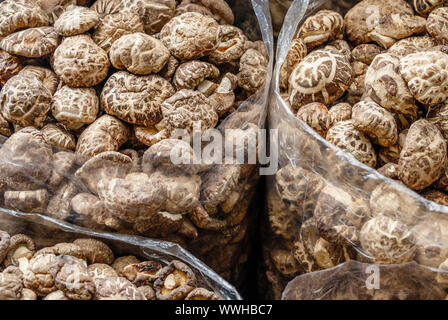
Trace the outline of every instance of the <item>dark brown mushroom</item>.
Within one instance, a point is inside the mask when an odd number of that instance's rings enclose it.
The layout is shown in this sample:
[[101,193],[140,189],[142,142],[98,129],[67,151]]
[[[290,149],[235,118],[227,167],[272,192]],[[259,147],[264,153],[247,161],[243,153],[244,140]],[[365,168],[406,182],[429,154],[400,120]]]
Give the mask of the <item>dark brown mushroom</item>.
[[196,286],[196,278],[192,270],[184,263],[174,259],[170,264],[165,267],[160,271],[158,279],[154,282],[154,287],[157,299],[162,300],[177,300],[184,299]]
[[130,281],[136,285],[139,286],[147,285],[155,281],[158,277],[159,273],[162,269],[161,263],[155,261],[146,261],[136,264],[132,264],[127,266],[123,269],[122,274],[125,277]]
[[104,243],[95,239],[76,239],[73,243],[79,246],[83,252],[89,264],[102,263],[110,265],[114,260],[114,255],[111,249]]

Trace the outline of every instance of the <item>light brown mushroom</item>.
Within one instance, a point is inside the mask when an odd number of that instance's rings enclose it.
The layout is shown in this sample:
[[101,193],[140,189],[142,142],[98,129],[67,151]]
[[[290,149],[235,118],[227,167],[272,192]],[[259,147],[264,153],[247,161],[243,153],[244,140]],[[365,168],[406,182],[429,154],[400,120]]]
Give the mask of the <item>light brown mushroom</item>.
[[162,300],[177,300],[184,299],[196,286],[196,277],[190,268],[184,263],[178,260],[174,260],[159,272],[159,277],[154,283],[154,287],[157,299]]
[[186,89],[190,89],[194,90],[205,80],[209,78],[213,79],[217,78],[220,74],[220,72],[218,68],[212,64],[205,62],[197,60],[193,60],[181,64],[177,69],[173,77],[173,82],[174,86],[177,90]]
[[22,273],[19,268],[12,266],[6,268],[3,272],[0,273],[0,300],[18,300],[22,297],[23,287]]
[[116,258],[112,265],[112,268],[116,271],[119,276],[122,276],[122,273],[125,267],[129,265],[136,264],[140,263],[140,260],[134,256],[124,256]]
[[3,261],[6,257],[10,244],[10,236],[7,232],[0,230],[0,266],[3,262]]
[[107,264],[111,264],[114,260],[114,255],[111,249],[104,243],[98,240],[94,239],[76,239],[73,243],[79,246],[83,252],[83,253],[89,264],[102,263]]
[[104,278],[100,278],[95,281],[96,292],[95,295],[95,300],[144,300],[146,299],[143,293],[139,291],[135,285],[134,285],[124,277],[106,277]]
[[70,300],[64,293],[62,290],[57,290],[45,296],[42,300],[59,300],[61,301],[66,300]]
[[24,275],[24,283],[25,287],[32,290],[39,296],[46,296],[51,293],[57,291],[53,278],[50,274],[50,268],[52,264],[56,257],[56,255],[52,253],[41,253],[37,252],[30,261],[28,271]]
[[326,106],[321,103],[310,103],[300,108],[297,114],[297,118],[301,120],[307,124],[320,135],[325,138],[330,127],[331,117]]
[[56,32],[61,36],[72,36],[85,33],[86,32],[97,25],[99,22],[99,17],[97,13],[93,10],[85,7],[80,6],[76,6],[70,5],[66,9],[58,18],[54,23],[54,27]]
[[162,269],[161,263],[154,261],[150,260],[146,261],[140,263],[127,265],[123,270],[121,274],[135,285],[138,287],[151,284],[159,277],[159,274]]
[[249,49],[241,56],[238,77],[238,86],[245,90],[250,95],[256,92],[265,85],[266,81],[267,69],[268,61],[266,57],[257,50],[253,49]]
[[1,70],[0,79],[0,86],[4,86],[7,81],[12,77],[18,74],[19,72],[23,67],[22,63],[19,58],[6,52],[7,51],[0,50],[0,72]]
[[222,37],[217,49],[210,53],[208,57],[209,61],[215,64],[219,65],[224,63],[228,63],[240,59],[245,52],[245,46],[246,38],[242,30],[238,28],[231,25],[222,25],[220,28]]
[[47,143],[55,147],[60,149],[75,150],[76,144],[75,138],[72,133],[71,133],[62,127],[54,124],[46,124],[41,130],[44,138]]
[[4,264],[6,267],[11,266],[16,266],[25,274],[29,268],[30,261],[35,251],[35,244],[33,240],[29,237],[23,234],[17,234],[12,236],[10,240],[10,244],[6,258]]
[[221,300],[223,299],[212,291],[210,291],[204,288],[197,288],[193,290],[192,290],[185,299],[186,300]]

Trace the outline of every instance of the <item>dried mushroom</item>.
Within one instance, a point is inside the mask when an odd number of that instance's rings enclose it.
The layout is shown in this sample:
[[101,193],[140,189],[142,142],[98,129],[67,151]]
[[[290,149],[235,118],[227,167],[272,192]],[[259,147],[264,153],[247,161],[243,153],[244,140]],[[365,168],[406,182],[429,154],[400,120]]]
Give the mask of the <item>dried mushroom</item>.
[[244,52],[246,39],[244,34],[242,30],[236,27],[229,25],[223,25],[220,27],[221,31],[221,41],[218,46],[214,51],[210,53],[208,57],[209,61],[217,65],[234,61],[240,59]]
[[344,21],[342,16],[336,12],[328,10],[322,10],[307,18],[302,24],[298,32],[297,36],[300,37],[310,50],[330,40],[342,39],[344,31]]
[[69,6],[59,17],[54,24],[55,31],[61,36],[72,36],[85,33],[86,32],[97,25],[99,22],[99,16],[95,11],[85,7],[75,6]]
[[121,257],[116,258],[112,265],[113,269],[121,276],[123,271],[125,267],[129,265],[141,263],[140,262],[135,256],[123,256]]
[[0,41],[0,48],[12,54],[30,58],[36,58],[48,55],[54,52],[59,43],[59,37],[54,28],[52,27],[41,27],[39,28],[31,28],[13,33],[7,36]]
[[125,277],[134,284],[139,287],[143,285],[148,285],[152,283],[159,277],[159,273],[162,269],[162,265],[158,262],[154,261],[145,261],[140,263],[132,264],[126,266],[121,273]]
[[[314,102],[320,102],[326,104],[330,104],[342,96],[349,86],[352,80],[352,69],[349,63],[343,55],[333,50],[315,50],[305,57],[296,67],[291,74],[289,81],[289,100],[292,107],[296,110],[309,103]],[[309,77],[310,73],[314,76]]]
[[429,36],[414,36],[416,37],[411,37],[403,39],[397,42],[390,48],[387,52],[398,57],[404,57],[410,54],[428,50],[437,46],[437,41],[433,38]]
[[120,70],[126,69],[130,72],[139,75],[146,75],[152,73],[156,73],[163,69],[170,56],[168,49],[164,46],[160,40],[143,33],[132,33],[134,34],[124,35],[113,43],[109,51],[111,62],[114,67]]
[[243,55],[240,60],[239,74],[237,75],[238,79],[238,86],[240,87],[250,94],[254,93],[264,86],[266,79],[267,69],[266,69],[268,61],[265,56],[258,51],[254,49],[248,49]]
[[295,68],[297,64],[301,62],[306,56],[308,52],[306,45],[301,38],[296,37],[292,41],[290,45],[288,53],[282,66],[280,72],[279,76],[280,86],[283,89],[288,89],[288,84],[289,78],[292,72]]
[[193,60],[188,62],[181,64],[177,69],[173,77],[173,83],[174,87],[178,90],[185,89],[195,89],[205,80],[209,78],[213,79],[217,78],[220,74],[220,72],[218,68],[212,64],[205,62],[197,60]]
[[4,195],[5,201],[5,206],[12,209],[27,213],[37,212],[38,213],[42,213],[46,207],[48,200],[48,193],[46,189],[39,189],[41,190],[29,191],[6,191]]
[[25,274],[28,270],[30,266],[30,261],[35,251],[35,244],[33,240],[26,235],[22,234],[16,234],[10,238],[10,243],[7,255],[4,264],[6,267],[11,266],[15,266],[19,268],[21,272]]
[[114,260],[114,255],[111,249],[107,245],[100,241],[95,239],[76,239],[72,244],[78,245],[81,249],[85,258],[89,264],[94,264],[98,263],[111,264]]
[[429,34],[441,44],[446,45],[448,44],[448,38],[447,34],[448,30],[448,7],[442,7],[432,11],[428,17],[427,22],[427,30]]
[[7,81],[12,77],[18,74],[19,72],[23,67],[22,63],[19,58],[6,52],[7,51],[0,50],[0,86],[4,86]]
[[174,259],[170,264],[162,269],[159,273],[159,277],[154,283],[154,288],[156,292],[156,297],[160,300],[179,300],[184,298],[196,287],[196,277],[190,268],[182,262]]
[[10,236],[7,232],[0,230],[0,264],[2,264],[7,254],[10,243]]
[[76,143],[75,138],[72,134],[63,128],[54,124],[48,124],[41,129],[44,138],[47,143],[55,147],[62,149],[75,150]]
[[139,289],[124,277],[106,277],[95,280],[95,285],[96,291],[94,299],[97,300],[146,300],[145,296],[138,290]]
[[336,123],[349,120],[352,118],[352,105],[348,103],[340,103],[331,107],[328,112],[329,112],[330,118],[330,127],[334,126]]
[[53,66],[55,72],[66,85],[73,87],[91,87],[96,85],[103,81],[106,77],[109,69],[110,63],[106,52],[97,45],[95,43],[89,35],[78,35],[65,38],[57,48],[54,53]]
[[47,114],[51,107],[52,98],[51,94],[41,81],[34,77],[28,76],[16,75],[7,82],[0,92],[0,107],[4,118],[12,123],[24,127],[29,126],[33,126],[37,127],[41,126],[43,122],[46,118]]
[[174,94],[174,90],[169,82],[157,75],[152,75],[140,77],[127,72],[122,71],[113,74],[107,81],[103,89],[101,96],[101,106],[108,114],[113,115],[126,122],[147,127],[156,124],[162,120],[162,104],[170,97]]
[[185,299],[186,300],[221,300],[223,299],[216,294],[215,293],[204,288],[197,288],[193,290],[192,290]]
[[221,40],[221,30],[218,23],[214,19],[195,12],[190,12],[175,17],[165,24],[160,33],[160,39],[170,51],[172,55],[181,60],[189,60],[199,58],[209,54],[217,48]]
[[325,105],[320,103],[311,103],[306,105],[299,109],[296,116],[307,124],[320,135],[323,137],[326,137],[327,132],[330,127],[331,117]]
[[22,273],[17,267],[11,266],[4,270],[0,274],[0,300],[19,300],[22,296],[23,288]]
[[31,76],[36,78],[42,82],[45,87],[49,90],[52,95],[56,92],[59,84],[59,80],[56,74],[50,69],[43,67],[39,66],[27,65],[19,72],[19,75],[26,76]]

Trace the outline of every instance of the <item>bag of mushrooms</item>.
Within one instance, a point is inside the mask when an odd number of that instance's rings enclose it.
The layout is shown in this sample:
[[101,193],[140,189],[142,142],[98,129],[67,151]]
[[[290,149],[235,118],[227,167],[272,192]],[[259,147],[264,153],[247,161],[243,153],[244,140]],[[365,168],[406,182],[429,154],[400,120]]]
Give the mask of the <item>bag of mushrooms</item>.
[[176,244],[157,240],[150,240],[139,237],[98,232],[74,226],[66,222],[43,216],[35,216],[19,213],[0,208],[0,300],[164,300],[228,300],[241,299],[236,289],[196,258]]
[[400,0],[325,1],[293,1],[278,39],[277,60],[274,69],[269,125],[273,129],[278,129],[279,139],[275,142],[279,150],[279,171],[269,179],[267,212],[263,227],[263,283],[271,298],[279,298],[289,299],[374,299],[384,297],[407,299],[428,297],[444,299],[446,294],[415,292],[447,287],[448,248],[448,192],[447,148],[448,68],[448,9],[446,1]]
[[[13,211],[43,215],[93,230],[142,236],[177,243],[200,259],[227,280],[238,286],[246,276],[243,271],[250,249],[250,237],[258,211],[249,209],[259,178],[258,163],[240,163],[236,156],[242,152],[247,157],[249,148],[235,143],[239,138],[256,135],[264,127],[273,61],[273,37],[267,0],[238,1],[210,0],[102,0],[92,1],[58,0],[4,0],[0,5],[0,131],[0,206]],[[256,150],[263,146],[256,141]]]

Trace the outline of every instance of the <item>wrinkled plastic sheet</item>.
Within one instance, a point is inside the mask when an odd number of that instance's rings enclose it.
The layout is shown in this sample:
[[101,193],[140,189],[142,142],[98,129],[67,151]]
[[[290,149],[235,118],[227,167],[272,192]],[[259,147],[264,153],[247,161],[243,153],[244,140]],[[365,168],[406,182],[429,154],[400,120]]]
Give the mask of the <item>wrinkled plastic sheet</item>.
[[115,257],[129,255],[133,255],[141,259],[152,260],[158,261],[165,265],[169,264],[173,260],[179,260],[187,264],[194,272],[198,281],[198,286],[204,287],[214,292],[226,300],[240,300],[241,297],[235,288],[198,259],[177,244],[164,241],[143,238],[137,236],[121,235],[101,232],[97,232],[38,214],[28,214],[20,213],[1,208],[0,211],[0,230],[6,231],[11,235],[22,233],[28,235],[35,241],[37,249],[52,246],[58,243],[67,242],[71,242],[79,238],[94,238],[105,243],[111,248],[114,253]]
[[[234,207],[227,213],[222,213],[217,204],[217,219],[227,219],[225,229],[203,229],[197,226],[198,236],[193,239],[184,237],[177,234],[159,235],[154,235],[154,230],[143,232],[136,231],[132,226],[127,224],[118,230],[98,223],[79,215],[75,215],[72,210],[68,216],[63,217],[57,212],[52,212],[45,210],[36,213],[53,218],[63,220],[72,224],[72,228],[76,229],[75,225],[97,231],[136,235],[177,243],[196,256],[218,273],[234,284],[240,285],[246,277],[245,267],[251,248],[251,233],[255,230],[258,211],[250,209],[252,198],[256,191],[259,179],[259,164],[226,165],[240,167],[244,172],[236,184],[235,190],[238,194],[238,201],[234,201]],[[265,43],[269,57],[266,82],[265,86],[241,104],[237,110],[222,121],[217,129],[223,132],[228,129],[237,129],[246,130],[252,126],[261,129],[265,127],[268,98],[273,66],[273,37],[268,0],[237,1],[232,0],[228,2],[235,12],[235,24],[246,32],[250,40],[261,40]],[[79,192],[89,192],[86,184],[73,175],[76,170],[72,169],[70,174],[64,175],[64,182],[70,182],[77,186]],[[209,169],[219,172],[224,165],[217,164]],[[225,190],[230,182],[225,180],[218,190]],[[0,148],[8,138],[0,136]],[[11,165],[26,167],[26,163],[15,163]],[[257,148],[263,148],[263,142],[257,141]],[[0,153],[0,164],[6,162]],[[49,201],[56,193],[49,192]],[[31,219],[33,215],[25,215],[24,219]],[[67,150],[58,150],[54,149],[54,153]],[[80,169],[78,163],[74,169]],[[204,176],[208,171],[200,174]],[[208,205],[202,201],[201,205]]]
[[[448,245],[448,208],[427,200],[408,188],[383,176],[376,171],[364,165],[348,154],[328,142],[295,116],[280,94],[279,81],[279,72],[288,52],[289,46],[299,26],[305,18],[321,9],[332,9],[343,14],[357,1],[296,0],[290,7],[278,39],[269,112],[269,125],[271,129],[278,129],[279,141],[271,141],[279,150],[279,172],[268,180],[268,207],[264,225],[263,257],[265,269],[263,277],[269,297],[279,299],[288,282],[298,276],[294,283],[306,287],[314,278],[321,288],[330,286],[334,292],[328,295],[315,284],[313,293],[291,294],[291,286],[283,298],[299,298],[315,299],[333,297],[338,298],[337,285],[332,287],[331,283],[338,283],[341,269],[347,274],[353,265],[336,267],[303,275],[304,271],[298,266],[293,254],[294,243],[301,232],[301,226],[308,219],[313,217],[319,195],[313,192],[316,185],[316,179],[311,179],[309,174],[316,175],[325,187],[332,187],[349,197],[358,204],[351,211],[360,210],[374,215],[380,211],[405,224],[414,238],[413,247],[401,254],[412,256],[414,263],[402,268],[400,264],[383,267],[392,272],[411,269],[415,266],[433,268],[433,273],[446,258],[443,253]],[[372,257],[368,255],[358,243],[346,238],[348,245],[343,246],[352,251],[352,260],[368,263],[372,263]],[[325,226],[330,229],[344,226],[347,217],[343,215],[333,216],[335,224]],[[397,206],[386,207],[391,203],[386,195],[392,195],[398,202]],[[374,201],[371,197],[372,193],[379,190],[387,190]],[[288,186],[291,188],[286,197],[280,191]],[[365,296],[353,294],[351,299],[361,299]],[[331,210],[337,208],[329,206],[327,214],[332,215]],[[436,252],[431,259],[431,251]],[[357,226],[358,230],[363,226]]]

